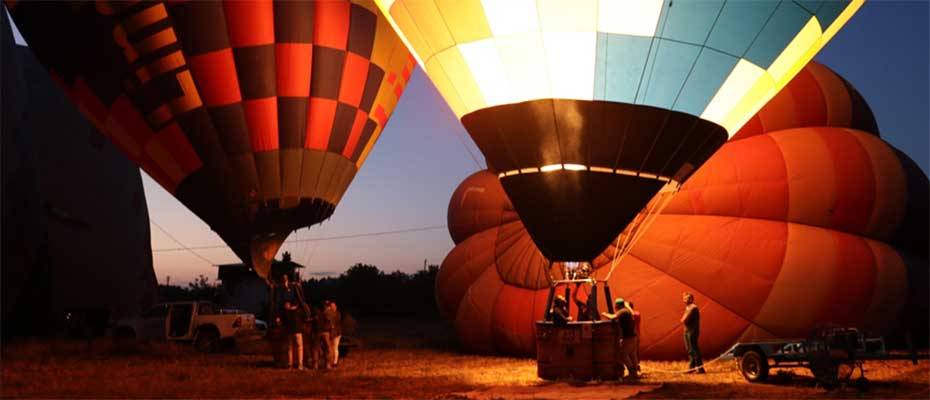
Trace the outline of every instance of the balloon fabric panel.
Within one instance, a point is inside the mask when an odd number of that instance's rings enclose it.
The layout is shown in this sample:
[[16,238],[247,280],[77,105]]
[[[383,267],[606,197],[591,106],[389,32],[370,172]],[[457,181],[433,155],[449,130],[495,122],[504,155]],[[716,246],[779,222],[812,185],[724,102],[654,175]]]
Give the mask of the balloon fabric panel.
[[[158,182],[211,226],[247,263],[254,254],[273,254],[289,232],[328,218],[383,129],[411,74],[414,60],[371,2],[229,2],[87,3],[75,6],[47,3],[17,3],[9,8],[34,52],[78,106],[96,126]],[[68,31],[70,35],[55,35],[42,27],[50,23]],[[259,251],[251,243],[264,242],[269,248]]]

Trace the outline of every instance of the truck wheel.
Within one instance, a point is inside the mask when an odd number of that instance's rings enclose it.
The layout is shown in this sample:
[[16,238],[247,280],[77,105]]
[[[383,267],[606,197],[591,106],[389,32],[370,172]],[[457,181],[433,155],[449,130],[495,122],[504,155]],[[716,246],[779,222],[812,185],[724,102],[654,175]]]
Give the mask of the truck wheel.
[[219,334],[214,329],[204,328],[198,331],[194,344],[196,349],[201,352],[208,353],[215,352],[218,346],[219,340]]
[[753,383],[764,381],[768,378],[769,368],[766,357],[756,350],[749,350],[742,355],[739,362],[739,368],[741,373],[746,380]]

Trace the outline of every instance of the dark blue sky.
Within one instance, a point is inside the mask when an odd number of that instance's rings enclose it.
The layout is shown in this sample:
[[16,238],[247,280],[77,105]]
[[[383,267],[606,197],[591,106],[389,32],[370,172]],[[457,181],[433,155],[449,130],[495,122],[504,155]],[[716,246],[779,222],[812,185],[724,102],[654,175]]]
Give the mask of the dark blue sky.
[[816,58],[843,76],[857,88],[870,105],[877,118],[882,137],[887,141],[913,158],[925,173],[930,169],[930,103],[928,96],[930,92],[930,44],[928,40],[928,15],[930,8],[927,1],[879,1],[868,1]]
[[[444,225],[449,196],[462,179],[483,167],[483,159],[460,124],[422,72],[416,71],[386,130],[329,221],[319,226],[297,232],[291,238],[313,238],[400,229]],[[876,115],[883,138],[912,157],[925,172],[930,170],[930,108],[929,93],[930,47],[928,40],[928,3],[924,1],[876,1],[867,2],[816,58],[846,78],[862,93]],[[430,263],[440,263],[453,244],[446,230],[441,228],[421,232],[361,238],[285,244],[284,249],[292,252],[296,260],[307,265],[307,274],[337,274],[357,262],[372,263],[386,270],[413,271],[422,267],[424,258]],[[145,189],[151,218],[188,246],[222,245],[221,240],[204,224],[146,176]],[[208,263],[186,252],[156,252],[154,262],[159,281],[164,282],[166,275],[172,275],[172,281],[182,283],[202,274],[215,278],[216,270]],[[237,262],[236,257],[225,247],[199,251],[213,263]],[[152,242],[154,249],[178,247],[153,225]],[[478,166],[465,149],[478,156]]]

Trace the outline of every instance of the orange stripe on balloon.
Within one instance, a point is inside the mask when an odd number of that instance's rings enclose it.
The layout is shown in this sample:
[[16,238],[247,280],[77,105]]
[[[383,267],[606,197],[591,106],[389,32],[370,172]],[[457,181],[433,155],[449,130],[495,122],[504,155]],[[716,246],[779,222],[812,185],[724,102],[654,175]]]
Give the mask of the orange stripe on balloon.
[[761,120],[757,114],[752,117],[729,141],[734,141],[757,135],[764,133],[764,128],[762,124]]
[[125,95],[117,98],[110,107],[107,119],[107,126],[113,137],[117,138],[125,144],[128,148],[132,149],[132,154],[136,157],[141,159],[141,145],[149,140],[154,133],[149,125],[132,102]]
[[242,101],[232,51],[228,48],[192,57],[189,63],[204,102],[208,106],[220,106]]
[[846,326],[856,326],[862,323],[866,318],[865,313],[873,296],[875,285],[875,258],[870,248],[863,238],[839,232],[832,232],[836,249],[835,279],[830,290],[826,295],[827,300],[821,312],[820,321],[830,322]]
[[374,114],[374,118],[382,129],[386,124],[388,120],[388,117],[381,105],[378,105],[375,110]]
[[843,130],[837,130],[820,128],[815,131],[823,138],[831,157],[836,181],[835,197],[830,226],[848,232],[861,233],[867,228],[875,200],[875,178],[872,171],[871,161],[867,153],[857,139]]
[[356,107],[360,105],[369,68],[369,60],[348,51],[345,61],[339,96],[339,101]]
[[285,97],[309,97],[311,76],[312,54],[312,45],[303,43],[277,43],[275,47],[276,69],[276,92],[278,96]]
[[323,1],[315,3],[314,15],[313,38],[313,44],[342,50],[346,49],[348,40],[350,13],[350,3],[345,1]]
[[807,66],[813,77],[818,83],[824,96],[826,107],[826,121],[825,126],[849,126],[852,119],[851,113],[852,109],[851,99],[849,97],[847,88],[840,78],[824,66],[814,63]]
[[125,19],[122,24],[130,34],[134,33],[139,30],[160,21],[169,18],[164,4],[156,4]]
[[462,341],[465,348],[475,351],[491,352],[495,350],[492,339],[492,326],[494,306],[503,284],[495,269],[489,268],[483,272],[466,293],[458,309],[455,326],[457,332]]
[[277,103],[277,97],[269,97],[261,99],[243,101],[243,106],[249,130],[249,135],[251,140],[252,150],[255,152],[274,150],[279,147],[278,134]]
[[309,101],[309,107],[307,119],[307,137],[305,141],[307,148],[321,150],[326,150],[334,121],[337,102],[334,100],[316,97],[311,97]]
[[834,170],[831,168],[830,153],[823,137],[816,133],[816,128],[802,128],[776,132],[769,134],[778,145],[785,160],[788,182],[788,194],[789,198],[788,221],[826,227],[831,226],[831,216],[830,211],[834,205],[836,194],[841,192],[837,184]]
[[535,348],[535,342],[531,342],[529,338],[534,338],[535,323],[533,319],[534,291],[504,284],[501,289],[494,304],[492,326],[492,335],[496,349],[502,352],[511,354],[532,352]]
[[821,126],[826,125],[827,119],[827,108],[823,92],[821,87],[809,68],[803,68],[792,81],[790,94],[794,103],[794,110],[796,118],[793,122],[792,126],[787,126],[782,129],[788,128],[810,126]]
[[860,131],[846,129],[848,133],[859,141],[863,148],[868,154],[871,161],[872,173],[875,183],[875,200],[870,221],[867,228],[863,233],[868,236],[884,240],[889,239],[900,225],[905,216],[908,192],[906,176],[898,156],[890,146],[877,137]]
[[186,64],[184,57],[181,51],[179,50],[158,59],[136,70],[136,74],[143,84],[152,79],[165,73],[180,68]]
[[203,165],[202,161],[180,128],[177,123],[172,123],[158,132],[153,139],[160,142],[166,148],[171,149],[171,153],[183,172],[188,175],[199,169]]
[[351,158],[358,144],[358,142],[365,124],[368,119],[368,114],[361,110],[357,110],[347,142],[342,153],[346,158]]
[[897,321],[908,297],[902,295],[908,291],[908,282],[907,269],[902,258],[895,249],[888,245],[877,241],[865,240],[874,255],[875,263],[875,283],[869,306],[863,313],[865,320],[863,327],[867,332],[885,333],[891,329]]
[[[274,28],[273,5],[271,1],[256,1],[224,1],[223,5],[229,34],[230,44],[234,47],[243,47],[269,44],[274,42]],[[211,23],[209,20],[203,23]]]
[[793,95],[794,91],[794,85],[789,85],[766,104],[762,111],[757,114],[761,121],[765,132],[770,132],[793,127],[798,125],[799,117],[796,111],[796,102]]
[[722,207],[729,210],[731,215],[738,216],[749,216],[756,218],[784,220],[788,215],[788,194],[787,173],[783,156],[778,146],[770,136],[762,135],[751,139],[732,143],[732,152],[735,164],[733,166],[738,178],[735,185],[739,193],[738,202]]

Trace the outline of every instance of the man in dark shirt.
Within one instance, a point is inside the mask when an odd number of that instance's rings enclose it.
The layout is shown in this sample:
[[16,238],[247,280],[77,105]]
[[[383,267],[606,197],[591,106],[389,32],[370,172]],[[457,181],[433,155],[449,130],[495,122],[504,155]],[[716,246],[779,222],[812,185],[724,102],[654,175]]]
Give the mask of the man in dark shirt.
[[627,300],[625,303],[628,309],[630,309],[632,313],[632,318],[634,326],[634,329],[636,336],[634,340],[635,343],[633,352],[631,354],[631,358],[636,367],[637,372],[641,372],[640,368],[639,349],[641,334],[641,315],[639,311],[635,309],[632,301]]
[[684,329],[684,340],[689,359],[689,369],[688,373],[695,373],[704,374],[705,372],[701,355],[698,345],[698,340],[700,332],[700,313],[698,308],[694,302],[694,298],[692,294],[687,292],[683,294],[683,301],[685,304],[685,310],[683,315],[680,320]]
[[636,334],[632,311],[625,306],[625,301],[621,298],[615,299],[615,308],[617,311],[613,314],[605,312],[601,314],[609,319],[618,321],[620,325],[621,337],[619,343],[619,360],[624,367],[628,370],[627,379],[635,380],[639,378],[638,373],[638,368],[632,358],[632,354],[635,349],[636,343]]
[[330,325],[330,340],[327,346],[330,350],[330,356],[332,367],[338,366],[339,360],[339,346],[342,335],[342,324],[341,315],[334,300],[330,301],[324,313],[326,313],[326,319]]
[[572,318],[569,313],[568,304],[564,296],[559,295],[554,299],[554,303],[552,308],[550,311],[550,317],[555,325],[564,325],[568,322],[572,320]]
[[289,282],[288,274],[282,274],[279,279],[279,284],[275,291],[275,303],[278,308],[277,312],[278,314],[277,323],[284,331],[286,335],[288,355],[287,364],[289,368],[293,367],[302,370],[303,368],[303,344],[301,320],[298,298],[295,287]]
[[581,301],[578,297],[578,293],[582,291],[579,290],[579,286],[576,286],[576,289],[572,296],[573,300],[576,305],[578,311],[577,316],[578,314],[577,321],[592,321],[596,320],[596,315],[592,315],[591,309],[586,301]]

